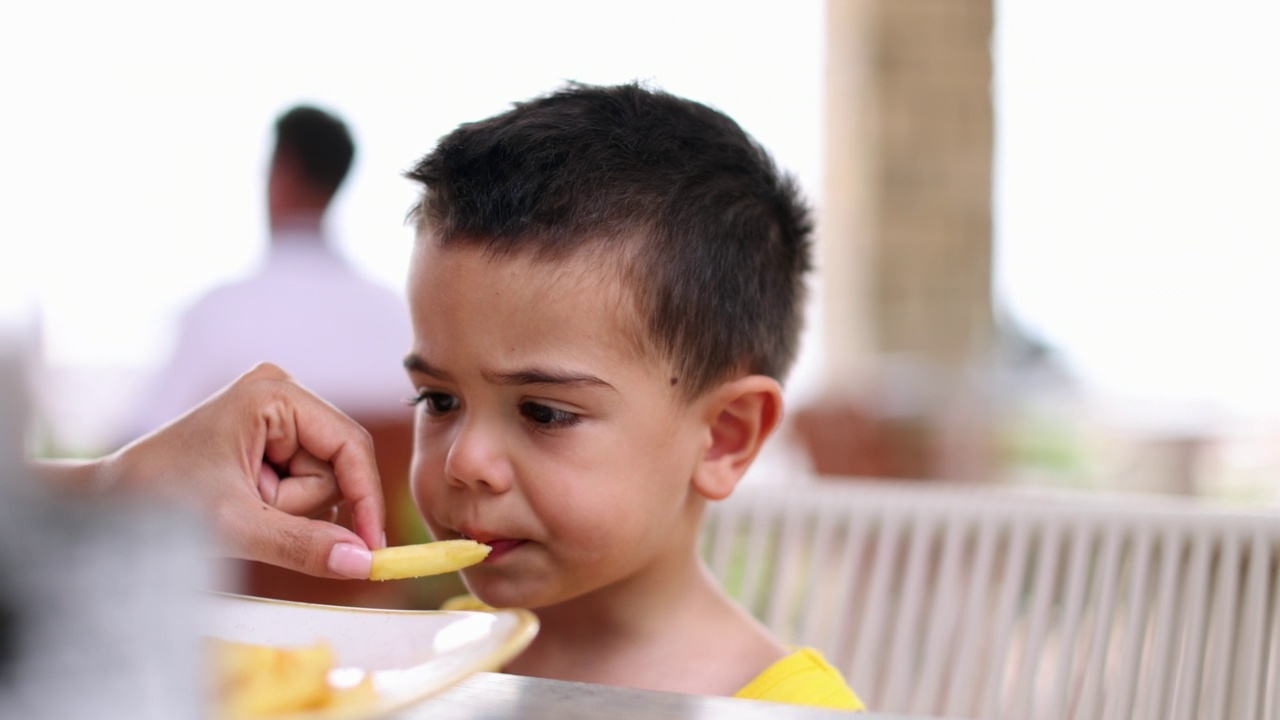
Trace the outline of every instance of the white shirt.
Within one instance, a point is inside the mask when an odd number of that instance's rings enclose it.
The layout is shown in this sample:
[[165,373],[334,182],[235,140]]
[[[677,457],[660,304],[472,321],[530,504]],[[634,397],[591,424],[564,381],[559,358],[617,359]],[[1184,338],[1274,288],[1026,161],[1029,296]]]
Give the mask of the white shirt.
[[152,430],[182,414],[260,362],[274,362],[308,388],[350,415],[388,417],[409,413],[402,400],[413,392],[401,363],[411,344],[411,328],[405,301],[390,290],[360,275],[329,248],[322,237],[309,230],[277,231],[266,262],[254,276],[213,290],[184,313],[175,350],[147,392],[131,429],[135,436]]

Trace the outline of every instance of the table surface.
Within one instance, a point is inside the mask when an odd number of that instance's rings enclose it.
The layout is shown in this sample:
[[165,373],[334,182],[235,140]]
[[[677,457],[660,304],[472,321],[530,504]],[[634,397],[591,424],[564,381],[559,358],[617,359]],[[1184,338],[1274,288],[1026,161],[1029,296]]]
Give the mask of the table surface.
[[[398,720],[581,720],[603,718],[614,720],[651,720],[659,718],[677,720],[715,720],[721,718],[737,720],[847,720],[852,714],[842,711],[741,699],[651,691],[492,673],[479,673],[444,692],[394,716]],[[870,713],[852,716],[868,720],[906,720],[906,716]]]

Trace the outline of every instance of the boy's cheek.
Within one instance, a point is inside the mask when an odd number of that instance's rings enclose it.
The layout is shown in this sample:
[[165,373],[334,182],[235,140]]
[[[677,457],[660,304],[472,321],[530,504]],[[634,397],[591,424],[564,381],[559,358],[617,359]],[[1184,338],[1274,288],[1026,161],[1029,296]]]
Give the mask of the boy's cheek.
[[436,523],[432,522],[426,522],[427,527],[433,539],[438,541],[449,539],[444,533],[444,529]]
[[410,472],[410,480],[415,492],[420,488],[425,488],[436,482],[443,482],[445,465],[447,457],[447,449],[443,451],[438,450],[431,444],[424,442],[420,434],[414,446]]
[[433,485],[429,476],[421,471],[416,466],[411,478],[411,494],[418,512],[433,534],[437,535],[439,529],[433,521],[432,517],[433,501]]

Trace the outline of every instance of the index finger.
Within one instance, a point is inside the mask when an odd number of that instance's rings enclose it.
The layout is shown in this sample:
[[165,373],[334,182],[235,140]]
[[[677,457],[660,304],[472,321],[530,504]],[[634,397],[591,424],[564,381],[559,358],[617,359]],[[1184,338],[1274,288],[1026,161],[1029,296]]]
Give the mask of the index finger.
[[277,463],[291,457],[300,449],[332,465],[340,492],[352,509],[353,530],[371,550],[381,547],[384,535],[385,507],[371,437],[363,427],[331,405],[297,385],[283,382],[280,386],[286,396],[284,402],[272,403],[263,412],[267,428],[264,454]]

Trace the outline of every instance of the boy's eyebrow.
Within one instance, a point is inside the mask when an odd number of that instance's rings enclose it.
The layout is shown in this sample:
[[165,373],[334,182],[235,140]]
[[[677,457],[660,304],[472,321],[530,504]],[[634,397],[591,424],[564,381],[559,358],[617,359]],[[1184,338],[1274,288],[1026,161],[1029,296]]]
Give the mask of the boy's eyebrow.
[[452,382],[453,378],[450,374],[431,365],[425,359],[415,354],[411,353],[404,358],[403,363],[404,367],[409,371],[416,372]]
[[488,381],[496,384],[512,386],[529,385],[585,386],[597,386],[610,389],[614,389],[612,385],[596,376],[585,373],[566,372],[539,368],[528,368],[507,372],[482,372],[482,376]]
[[[614,389],[610,383],[591,374],[561,371],[539,368],[528,368],[507,372],[482,371],[482,376],[486,381],[496,384],[508,386],[535,385],[578,386],[596,386]],[[453,378],[449,373],[433,366],[420,356],[411,353],[404,358],[403,363],[407,370],[416,372],[452,382]]]

